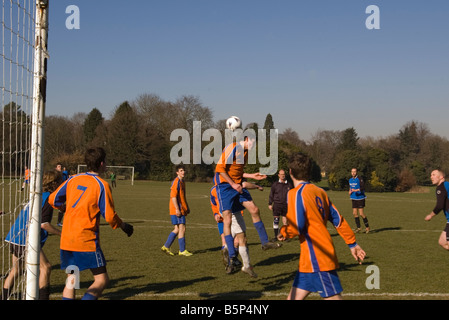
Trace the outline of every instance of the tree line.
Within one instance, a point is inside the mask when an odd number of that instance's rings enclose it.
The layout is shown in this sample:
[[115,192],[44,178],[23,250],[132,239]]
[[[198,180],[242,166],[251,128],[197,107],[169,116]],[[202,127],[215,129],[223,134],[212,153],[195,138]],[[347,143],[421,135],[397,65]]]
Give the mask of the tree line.
[[[46,116],[45,121],[44,165],[47,169],[54,168],[56,163],[62,163],[72,173],[76,172],[78,164],[82,164],[85,149],[90,146],[101,146],[106,150],[108,165],[135,166],[135,179],[168,180],[173,178],[173,165],[170,159],[170,149],[177,143],[170,140],[171,131],[182,128],[193,134],[193,121],[201,121],[201,131],[211,128],[219,129],[224,135],[225,119],[214,121],[212,110],[201,102],[199,97],[188,95],[182,96],[173,101],[166,101],[155,94],[142,94],[132,101],[125,101],[116,107],[110,116],[106,117],[97,108],[93,108],[88,114],[79,112],[70,117],[51,115]],[[396,134],[381,138],[359,137],[354,127],[343,130],[317,130],[308,141],[303,140],[293,128],[288,128],[279,133],[278,146],[278,157],[279,169],[287,169],[288,158],[291,153],[300,151],[308,153],[315,160],[314,182],[325,178],[331,190],[346,190],[351,168],[356,167],[365,181],[369,191],[383,192],[390,191],[407,191],[417,186],[430,184],[429,174],[435,167],[449,173],[449,141],[445,138],[432,133],[426,124],[415,121],[410,121],[402,126]],[[20,123],[29,122],[29,116],[24,113],[18,105],[11,103],[4,106],[0,115],[3,120],[3,127],[14,125],[14,130],[4,129],[0,133],[4,146],[9,147],[7,142],[17,136],[19,140],[24,140],[29,126],[21,126]],[[187,179],[191,181],[212,181],[215,165],[198,164],[187,164]],[[255,129],[276,129],[275,120],[271,114],[267,114],[264,124],[250,123],[244,127]],[[3,157],[3,167],[12,170],[29,157],[24,155],[20,159]],[[258,170],[260,164],[254,164],[247,167],[249,172]],[[278,178],[275,174],[265,181],[266,186]]]

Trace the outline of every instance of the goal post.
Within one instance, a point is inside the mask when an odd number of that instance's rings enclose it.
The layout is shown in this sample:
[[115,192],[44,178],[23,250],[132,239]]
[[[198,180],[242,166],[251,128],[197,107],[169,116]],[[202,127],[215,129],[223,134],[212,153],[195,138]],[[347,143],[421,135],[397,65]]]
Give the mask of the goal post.
[[[106,171],[100,176],[105,179],[109,179],[111,178],[111,174],[114,173],[115,175],[115,179],[119,181],[123,180],[124,181],[130,181],[131,185],[134,185],[134,176],[135,170],[134,166],[111,166],[107,165],[106,170]],[[78,164],[77,169],[77,173],[87,172],[87,166],[84,164]]]
[[40,245],[42,202],[42,196],[43,190],[42,186],[43,170],[44,123],[45,115],[46,89],[46,74],[48,53],[47,48],[48,26],[48,10],[49,0],[36,0],[35,24],[35,38],[34,69],[33,98],[32,133],[31,149],[30,180],[29,222],[28,233],[28,240],[26,254],[26,300],[35,300],[39,299],[40,249]]

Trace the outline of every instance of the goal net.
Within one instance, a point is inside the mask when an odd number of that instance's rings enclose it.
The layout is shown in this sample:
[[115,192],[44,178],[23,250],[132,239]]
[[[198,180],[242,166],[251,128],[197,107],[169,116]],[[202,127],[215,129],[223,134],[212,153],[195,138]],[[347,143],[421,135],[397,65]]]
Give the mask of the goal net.
[[[2,49],[0,54],[1,62],[1,122],[0,134],[1,138],[1,177],[0,183],[1,213],[0,220],[2,236],[1,249],[1,284],[3,289],[5,282],[11,286],[7,296],[2,299],[15,299],[22,298],[25,286],[25,279],[23,275],[25,268],[25,254],[21,254],[17,260],[11,255],[9,242],[4,241],[12,226],[29,200],[29,180],[25,181],[25,171],[30,167],[31,141],[31,118],[33,103],[34,54],[35,12],[35,1],[2,0],[1,32]],[[12,274],[16,275],[12,278],[7,276]]]
[[[40,236],[40,222],[42,162],[42,151],[43,133],[42,122],[45,115],[45,72],[43,67],[46,56],[46,31],[48,0],[2,0],[1,6],[0,23],[1,32],[0,71],[2,79],[0,83],[0,141],[1,145],[0,190],[0,217],[1,239],[0,245],[1,265],[1,286],[7,288],[1,292],[2,299],[38,299],[38,291]],[[17,248],[13,254],[11,248]]]
[[[100,175],[102,178],[110,182],[113,187],[114,187],[113,181],[117,185],[123,183],[134,185],[134,166],[109,166],[108,164],[106,171]],[[77,169],[77,173],[87,172],[87,166],[84,164],[79,164]]]

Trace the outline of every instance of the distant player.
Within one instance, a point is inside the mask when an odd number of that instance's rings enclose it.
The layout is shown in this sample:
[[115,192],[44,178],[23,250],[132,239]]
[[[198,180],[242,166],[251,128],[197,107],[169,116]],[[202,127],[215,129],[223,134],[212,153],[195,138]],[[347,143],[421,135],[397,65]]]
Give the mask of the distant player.
[[288,297],[289,300],[303,300],[312,292],[319,292],[323,299],[341,299],[342,288],[336,271],[339,266],[335,250],[331,236],[327,228],[327,221],[331,222],[350,249],[352,256],[361,263],[366,254],[356,242],[355,234],[350,227],[331,202],[324,190],[309,182],[312,170],[312,160],[304,154],[296,154],[289,161],[290,174],[294,184],[294,188],[288,192],[288,211],[287,215],[288,225],[282,226],[278,239],[283,240],[299,236],[300,244],[300,251],[299,268]]
[[233,209],[240,204],[244,206],[251,214],[252,220],[261,241],[263,250],[279,248],[281,244],[275,242],[269,241],[265,227],[261,219],[259,209],[255,204],[250,194],[247,189],[243,188],[242,183],[244,178],[259,180],[263,180],[267,177],[258,173],[249,174],[244,172],[244,167],[247,163],[248,159],[248,152],[255,144],[255,138],[246,136],[243,141],[234,142],[226,146],[216,166],[214,179],[214,183],[217,189],[219,204],[223,218],[223,231],[229,252],[230,262],[230,268],[238,268],[236,253],[233,247],[234,240],[231,235],[232,213]]
[[351,176],[352,176],[349,180],[349,194],[352,201],[353,215],[355,220],[356,226],[355,232],[357,233],[361,231],[361,225],[359,215],[362,217],[365,227],[365,232],[369,233],[370,229],[368,219],[365,214],[364,211],[366,195],[365,194],[365,187],[363,179],[358,176],[356,168],[352,168],[351,172]]
[[62,172],[62,177],[63,181],[66,181],[69,177],[70,175],[68,169],[65,167],[63,167]]
[[449,198],[449,183],[445,179],[445,175],[442,171],[438,170],[434,170],[431,174],[431,178],[432,184],[437,186],[436,189],[436,204],[432,212],[425,217],[426,222],[431,220],[431,219],[442,211],[444,212],[446,220],[446,224],[444,229],[441,234],[438,242],[440,246],[449,251]]
[[[122,221],[115,211],[111,190],[109,184],[98,176],[106,170],[106,152],[101,148],[89,148],[85,154],[85,161],[88,172],[71,176],[54,192],[49,196],[49,204],[58,209],[66,204],[66,208],[60,243],[61,254],[61,269],[65,270],[70,266],[76,266],[81,271],[90,269],[95,280],[83,296],[81,300],[97,300],[101,295],[109,282],[109,278],[106,268],[106,261],[100,246],[99,229],[101,215],[113,229],[121,228],[130,237],[133,233],[133,226]],[[63,292],[63,300],[75,300],[75,289],[73,285],[65,285]]]
[[25,186],[29,184],[30,172],[28,167],[26,166],[25,165],[24,177],[24,181],[22,185],[21,190],[22,192],[25,188]]
[[[61,175],[55,171],[44,172],[42,183],[43,192],[42,197],[41,225],[40,240],[40,245],[39,290],[39,300],[49,300],[50,292],[50,283],[51,265],[44,252],[43,247],[47,240],[49,234],[61,235],[61,231],[53,226],[51,223],[53,212],[53,208],[49,205],[48,200],[50,193],[54,191],[62,182]],[[24,265],[19,261],[25,259],[25,252],[28,230],[27,226],[29,221],[29,206],[27,205],[20,213],[14,223],[5,239],[9,244],[10,250],[12,254],[12,267],[4,282],[2,295],[2,299],[5,300],[9,297],[11,288],[21,273],[21,265]]]
[[110,177],[112,188],[115,188],[116,186],[116,174],[113,172],[111,172]]
[[184,179],[185,173],[185,169],[183,165],[176,165],[176,173],[177,177],[172,182],[170,190],[170,194],[169,209],[171,221],[174,226],[173,230],[169,235],[165,243],[160,250],[170,255],[175,255],[171,252],[170,248],[177,236],[178,238],[179,250],[178,254],[182,256],[192,256],[192,253],[186,250],[185,231],[186,233],[186,217],[190,212],[186,197],[186,188]]

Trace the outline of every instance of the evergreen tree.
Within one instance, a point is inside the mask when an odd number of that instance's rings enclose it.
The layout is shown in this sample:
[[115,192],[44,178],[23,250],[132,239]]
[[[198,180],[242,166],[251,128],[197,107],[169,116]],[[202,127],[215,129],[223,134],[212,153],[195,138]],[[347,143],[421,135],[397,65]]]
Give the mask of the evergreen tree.
[[89,144],[95,137],[96,133],[95,133],[98,126],[102,124],[104,120],[102,115],[100,111],[96,108],[93,108],[91,112],[90,112],[85,120],[83,125],[83,129],[84,137],[86,144]]

